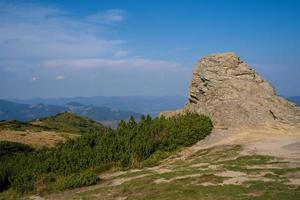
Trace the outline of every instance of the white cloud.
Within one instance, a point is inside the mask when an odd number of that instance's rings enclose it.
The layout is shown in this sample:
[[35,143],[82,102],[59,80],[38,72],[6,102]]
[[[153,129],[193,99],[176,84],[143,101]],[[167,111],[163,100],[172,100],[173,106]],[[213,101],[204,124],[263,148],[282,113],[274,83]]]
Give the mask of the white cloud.
[[65,76],[61,75],[59,75],[54,78],[57,80],[61,80],[65,79]]
[[123,57],[128,55],[128,51],[120,50],[121,51],[117,51],[114,55],[116,58]]
[[[122,49],[123,41],[119,39],[113,39],[108,36],[112,28],[104,24],[96,24],[87,19],[88,17],[82,17],[71,14],[63,10],[57,8],[41,6],[31,4],[25,5],[21,4],[11,5],[13,4],[2,3],[0,6],[0,55],[2,59],[34,59],[57,58],[70,58],[74,57],[78,58],[101,56],[114,56],[114,54]],[[109,10],[96,13],[97,16],[102,16],[105,20],[118,21],[124,20],[123,11],[119,10]]]
[[73,15],[62,9],[31,4],[12,4],[2,3],[0,7],[0,69],[4,71],[10,72],[20,79],[24,79],[25,75],[28,77],[33,77],[37,74],[43,74],[45,79],[55,79],[60,80],[64,78],[59,76],[55,77],[58,74],[66,74],[70,77],[69,72],[75,69],[79,70],[98,69],[106,68],[110,69],[159,70],[177,71],[184,70],[181,64],[173,61],[155,59],[128,57],[128,51],[126,48],[126,41],[118,38],[112,38],[110,33],[115,32],[115,26],[111,26],[108,22],[113,23],[124,21],[126,17],[125,12],[121,10],[115,9],[103,11],[86,16]]
[[102,12],[96,13],[87,17],[87,19],[94,22],[103,23],[120,22],[124,21],[125,19],[125,12],[123,10],[117,9],[112,9]]
[[30,80],[35,81],[38,79],[36,77],[31,77],[33,78]]
[[111,59],[62,59],[48,60],[42,63],[43,66],[51,68],[66,68],[84,70],[98,68],[107,68],[114,69],[112,68],[121,69],[131,69],[154,70],[167,70],[178,71],[185,70],[181,64],[173,61],[157,60],[153,59],[135,58],[128,59],[115,59],[117,60]]

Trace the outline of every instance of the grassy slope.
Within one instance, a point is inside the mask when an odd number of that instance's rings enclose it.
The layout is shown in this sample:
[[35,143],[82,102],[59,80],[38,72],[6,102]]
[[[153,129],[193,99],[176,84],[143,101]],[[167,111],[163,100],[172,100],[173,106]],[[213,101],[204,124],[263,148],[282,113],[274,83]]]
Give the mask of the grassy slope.
[[98,132],[104,128],[101,124],[83,117],[77,116],[71,113],[61,113],[51,117],[45,118],[38,120],[30,122],[10,121],[0,121],[0,140],[16,142],[27,144],[34,147],[53,146],[58,142],[63,141],[69,138],[73,138],[79,136],[77,135],[84,134],[90,132]]
[[65,112],[67,113],[61,113],[54,116],[45,118],[35,121],[31,122],[31,124],[38,126],[42,126],[43,128],[57,131],[64,132],[79,134],[82,134],[90,132],[97,132],[101,131],[104,127],[101,124],[87,118],[75,115],[76,114],[69,113]]
[[206,150],[202,150],[184,160],[178,159],[175,154],[173,158],[163,162],[157,167],[113,173],[108,175],[99,175],[103,179],[101,184],[94,186],[73,190],[68,192],[51,195],[49,197],[56,199],[162,199],[231,199],[299,199],[300,195],[300,185],[292,181],[300,175],[300,167],[293,161],[281,160],[274,157],[255,155],[240,155],[241,146],[224,146]]
[[103,126],[101,124],[89,119],[85,117],[78,116],[72,113],[64,112],[66,113],[60,113],[54,116],[44,118],[29,122],[22,122],[14,120],[8,121],[0,121],[0,130],[4,130],[25,131],[57,131],[64,132],[81,134],[85,133],[89,131],[93,131],[102,130]]

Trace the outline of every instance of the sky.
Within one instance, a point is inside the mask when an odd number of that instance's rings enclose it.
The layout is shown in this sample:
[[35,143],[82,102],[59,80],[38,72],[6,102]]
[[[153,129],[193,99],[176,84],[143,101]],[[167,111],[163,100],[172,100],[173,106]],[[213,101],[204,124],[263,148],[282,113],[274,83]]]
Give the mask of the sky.
[[236,53],[251,66],[275,86],[278,94],[288,96],[300,95],[300,1],[294,0],[180,0],[138,0],[42,0],[0,0],[0,98],[29,98],[40,97],[47,98],[83,96],[183,96],[187,95],[188,86],[191,79],[194,65],[200,58],[208,54],[231,51]]

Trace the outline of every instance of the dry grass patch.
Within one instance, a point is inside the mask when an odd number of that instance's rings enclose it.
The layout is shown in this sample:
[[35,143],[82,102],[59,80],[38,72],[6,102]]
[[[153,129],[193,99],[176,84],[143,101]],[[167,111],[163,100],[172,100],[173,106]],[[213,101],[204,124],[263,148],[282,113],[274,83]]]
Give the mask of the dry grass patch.
[[52,147],[56,144],[70,138],[74,138],[78,137],[78,135],[67,133],[59,133],[51,131],[42,131],[38,132],[28,131],[17,131],[7,130],[4,130],[0,131],[0,141],[8,141],[26,144],[31,146],[35,148],[48,147]]

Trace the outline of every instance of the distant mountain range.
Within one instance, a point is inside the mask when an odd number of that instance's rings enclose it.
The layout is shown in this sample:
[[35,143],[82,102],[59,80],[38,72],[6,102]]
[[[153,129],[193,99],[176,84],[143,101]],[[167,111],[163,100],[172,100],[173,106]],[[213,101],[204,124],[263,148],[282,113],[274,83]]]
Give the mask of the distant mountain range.
[[[149,114],[155,117],[159,112],[169,110],[175,110],[182,107],[186,101],[186,97],[180,96],[170,96],[162,97],[142,96],[112,97],[97,96],[99,97],[85,97],[63,98],[56,98],[44,99],[40,98],[20,100],[22,99],[4,100],[0,100],[0,120],[12,120],[12,119],[24,121],[51,116],[63,112],[71,112],[79,115],[88,117],[97,121],[110,124],[112,122],[118,121],[122,119],[128,119],[131,115],[138,119],[143,114]],[[300,96],[285,97],[299,106],[300,106]]]
[[0,120],[14,120],[27,121],[35,119],[42,118],[54,115],[58,113],[67,112],[71,112],[79,115],[88,117],[97,121],[114,121],[125,120],[132,116],[136,118],[140,118],[141,114],[131,111],[113,110],[107,107],[90,105],[83,105],[79,103],[75,102],[70,102],[63,105],[55,105],[40,103],[35,104],[31,104],[17,103],[5,100],[0,100]]
[[38,98],[22,100],[18,99],[11,99],[11,101],[18,103],[34,105],[41,103],[43,104],[52,105],[64,106],[66,104],[70,102],[75,102],[79,103],[83,105],[91,105],[112,108],[110,109],[117,110],[124,110],[133,111],[138,113],[149,114],[155,117],[159,112],[169,110],[175,110],[183,107],[187,100],[187,97],[181,96],[165,96],[161,97],[151,96],[113,96],[109,97],[101,96],[96,96],[94,97],[85,97],[63,98],[50,98],[48,99]]
[[293,96],[291,97],[287,97],[288,100],[293,102],[296,103],[297,106],[300,106],[300,96]]

